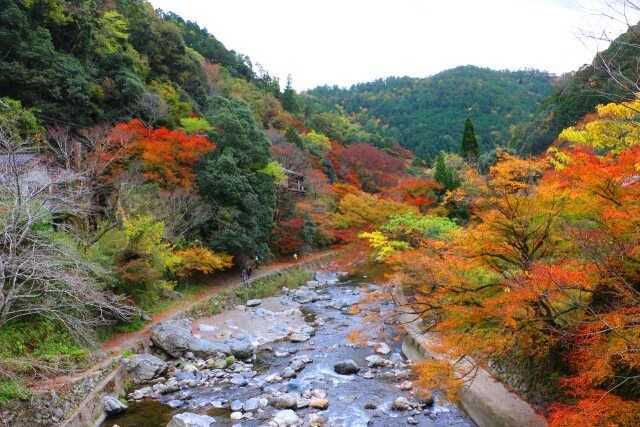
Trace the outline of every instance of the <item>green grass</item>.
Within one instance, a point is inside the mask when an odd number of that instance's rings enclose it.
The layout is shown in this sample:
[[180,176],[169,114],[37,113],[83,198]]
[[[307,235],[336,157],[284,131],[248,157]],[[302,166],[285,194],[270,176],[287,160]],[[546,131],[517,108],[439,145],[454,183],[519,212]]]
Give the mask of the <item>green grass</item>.
[[37,358],[49,364],[54,368],[64,368],[71,367],[88,361],[90,352],[78,344],[66,329],[55,322],[38,316],[35,316],[21,321],[4,325],[0,330],[0,359],[4,360],[11,359]]
[[211,316],[219,313],[236,305],[244,303],[249,299],[264,298],[272,296],[276,294],[284,287],[291,289],[297,288],[313,278],[313,273],[303,267],[294,267],[272,275],[267,276],[251,281],[249,285],[243,285],[238,287],[231,291],[223,291],[201,302],[186,313],[190,317],[198,318]]
[[6,381],[0,381],[0,406],[5,404],[11,400],[17,398],[24,400],[28,399],[30,396],[30,392],[20,381],[16,380],[10,380]]

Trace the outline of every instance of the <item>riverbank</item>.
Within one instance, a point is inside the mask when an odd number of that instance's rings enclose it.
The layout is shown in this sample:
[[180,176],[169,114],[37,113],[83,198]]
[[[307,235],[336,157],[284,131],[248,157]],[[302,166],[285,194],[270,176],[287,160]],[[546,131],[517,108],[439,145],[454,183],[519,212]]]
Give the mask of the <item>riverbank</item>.
[[[73,419],[80,411],[76,408],[94,408],[96,399],[92,397],[96,389],[107,379],[113,376],[117,369],[115,362],[119,354],[144,352],[149,349],[150,328],[164,319],[184,316],[195,308],[203,305],[203,301],[208,301],[225,292],[230,295],[234,289],[241,287],[242,283],[238,275],[227,275],[199,295],[197,299],[191,299],[186,303],[177,302],[168,310],[154,315],[148,324],[138,331],[116,335],[107,340],[96,353],[97,363],[90,368],[80,373],[52,378],[33,385],[28,402],[15,400],[0,408],[0,421],[12,426],[29,425],[55,425],[65,419]],[[255,272],[250,282],[255,283],[264,281],[268,278],[276,278],[268,287],[279,287],[278,280],[286,280],[286,272],[296,269],[304,269],[307,265],[312,270],[329,262],[336,252],[332,251],[315,254],[302,259],[276,263],[262,267]],[[112,390],[113,384],[108,382],[106,392],[117,394],[118,390]],[[243,296],[241,291],[240,296],[233,295],[234,301]]]
[[[531,405],[504,385],[485,369],[479,368],[460,394],[460,405],[479,427],[519,427],[523,426],[540,427],[546,427],[548,423],[543,417],[536,413]],[[445,360],[446,356],[434,352],[430,340],[434,339],[433,334],[425,333],[420,327],[420,322],[416,322],[416,315],[406,309],[406,304],[401,304],[399,320],[406,333],[402,345],[402,352],[416,362],[432,359]],[[470,363],[461,362],[457,366],[457,372],[468,372],[472,370]],[[403,301],[403,297],[399,298]]]

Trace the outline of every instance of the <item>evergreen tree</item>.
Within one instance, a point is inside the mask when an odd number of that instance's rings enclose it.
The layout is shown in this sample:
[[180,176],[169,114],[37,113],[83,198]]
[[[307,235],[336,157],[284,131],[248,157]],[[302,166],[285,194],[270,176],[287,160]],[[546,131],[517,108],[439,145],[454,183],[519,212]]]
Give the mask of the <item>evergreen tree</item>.
[[460,155],[466,160],[476,160],[479,156],[479,147],[474,128],[473,124],[469,116],[466,120],[465,125],[464,131],[460,147]]
[[285,134],[285,138],[287,142],[295,145],[301,148],[302,148],[302,140],[295,127],[291,126],[289,126],[286,131]]
[[209,138],[217,143],[217,149],[206,153],[199,163],[196,181],[202,197],[215,207],[216,217],[203,228],[203,234],[208,244],[216,250],[225,251],[235,256],[237,260],[252,259],[257,256],[263,258],[268,252],[267,242],[274,227],[274,214],[276,198],[276,189],[271,176],[260,171],[272,161],[269,142],[259,127],[252,113],[244,102],[217,97],[208,104],[210,113],[206,115],[206,119],[217,131],[210,132]]
[[454,171],[446,165],[445,160],[445,155],[442,150],[438,155],[436,159],[436,163],[434,175],[434,179],[439,183],[442,184],[445,190],[452,190],[458,187],[460,183]]
[[300,112],[300,106],[297,99],[297,95],[295,91],[292,87],[292,78],[289,74],[287,78],[287,83],[284,91],[282,97],[282,104],[284,109],[292,114],[296,114]]

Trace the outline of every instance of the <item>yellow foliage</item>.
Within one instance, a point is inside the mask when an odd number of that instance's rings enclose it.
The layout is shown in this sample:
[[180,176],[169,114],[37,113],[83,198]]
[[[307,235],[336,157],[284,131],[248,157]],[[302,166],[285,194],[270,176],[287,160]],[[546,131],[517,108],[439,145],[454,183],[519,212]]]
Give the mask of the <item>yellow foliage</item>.
[[224,253],[217,254],[206,248],[198,247],[177,251],[173,254],[181,260],[171,266],[167,266],[172,273],[180,277],[185,278],[189,277],[195,271],[205,274],[209,274],[216,270],[222,270],[232,266],[232,256]]
[[640,98],[634,101],[621,103],[612,103],[605,105],[598,105],[597,110],[597,118],[581,126],[576,126],[565,129],[559,136],[560,142],[569,142],[575,145],[583,145],[608,150],[616,154],[636,146],[640,143]]

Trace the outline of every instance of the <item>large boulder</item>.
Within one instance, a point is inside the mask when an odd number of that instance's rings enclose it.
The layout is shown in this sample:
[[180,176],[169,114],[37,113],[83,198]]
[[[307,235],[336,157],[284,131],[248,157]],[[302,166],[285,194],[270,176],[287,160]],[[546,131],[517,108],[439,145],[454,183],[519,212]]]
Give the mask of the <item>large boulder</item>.
[[194,338],[191,332],[191,321],[188,319],[181,319],[179,320],[166,320],[159,323],[150,329],[152,334],[151,338],[154,344],[170,355],[177,358],[190,349],[189,348],[190,341]]
[[236,359],[243,360],[249,359],[253,357],[256,352],[256,346],[251,343],[250,339],[247,338],[239,341],[230,341],[230,352]]
[[353,360],[344,360],[339,362],[334,365],[334,370],[339,374],[343,375],[347,375],[356,374],[360,369]]
[[106,415],[108,416],[116,414],[123,412],[127,409],[127,405],[126,405],[118,399],[110,396],[104,396],[103,401],[103,409]]
[[214,342],[191,336],[187,343],[188,350],[194,354],[198,358],[206,359],[210,357],[214,356],[219,353],[223,353],[226,355],[231,355],[231,350],[230,346],[226,343],[222,343]]
[[134,384],[138,384],[151,381],[152,380],[166,371],[167,365],[164,361],[154,356],[147,354],[139,354],[123,360],[124,366],[128,373],[131,375],[131,379]]
[[214,418],[206,415],[200,415],[192,413],[186,413],[178,414],[173,417],[167,426],[168,427],[213,427],[217,421]]
[[191,322],[188,318],[178,320],[166,320],[159,323],[151,329],[153,343],[170,355],[177,358],[188,352],[192,353],[196,358],[206,359],[221,353],[228,355],[233,355],[237,358],[243,360],[250,358],[255,354],[256,348],[251,342],[251,337],[244,337],[241,339],[236,339],[223,342],[216,342],[210,341],[193,336],[191,330]]

